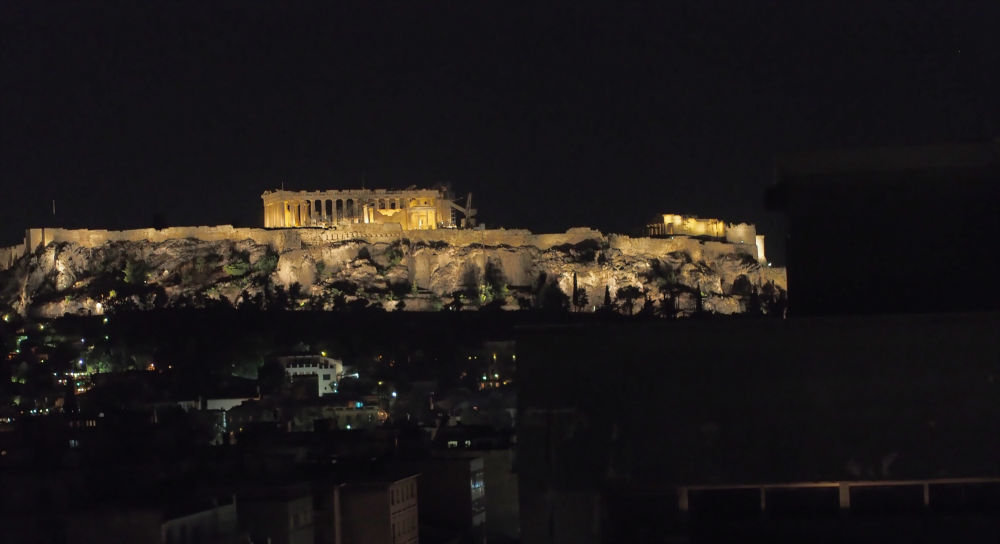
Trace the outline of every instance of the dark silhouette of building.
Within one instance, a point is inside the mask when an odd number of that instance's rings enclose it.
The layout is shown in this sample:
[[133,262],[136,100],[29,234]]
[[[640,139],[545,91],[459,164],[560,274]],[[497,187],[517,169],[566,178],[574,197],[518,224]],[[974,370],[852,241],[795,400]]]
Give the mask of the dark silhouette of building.
[[797,315],[1000,310],[1000,291],[993,288],[995,275],[991,266],[1000,233],[1000,199],[995,198],[1000,177],[1000,140],[988,143],[864,149],[805,153],[780,157],[777,164],[777,184],[768,194],[769,206],[788,215],[787,268],[790,313]]

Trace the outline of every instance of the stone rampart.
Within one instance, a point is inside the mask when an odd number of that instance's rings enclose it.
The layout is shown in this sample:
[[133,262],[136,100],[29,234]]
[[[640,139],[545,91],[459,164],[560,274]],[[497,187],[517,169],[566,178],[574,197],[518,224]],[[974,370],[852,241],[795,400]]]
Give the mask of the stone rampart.
[[564,233],[544,234],[535,234],[523,229],[495,229],[489,230],[443,229],[415,231],[404,231],[397,225],[358,225],[350,230],[310,229],[297,229],[303,244],[307,246],[323,245],[333,242],[358,239],[370,242],[390,242],[402,239],[406,239],[412,242],[443,242],[455,246],[466,246],[477,244],[488,246],[532,247],[545,249],[564,244],[574,244],[589,239],[603,239],[603,233],[589,228],[573,228]]
[[725,232],[725,240],[731,243],[737,244],[756,245],[756,232],[755,225],[746,223],[733,224],[731,223],[727,225]]
[[419,231],[403,231],[398,224],[360,224],[351,226],[350,230],[311,228],[266,229],[260,228],[237,228],[227,225],[135,229],[118,231],[97,229],[33,228],[27,230],[24,245],[9,248],[17,257],[54,242],[72,242],[84,247],[96,247],[109,242],[162,242],[167,240],[189,238],[203,241],[240,240],[250,239],[259,244],[266,244],[279,252],[335,242],[358,239],[374,243],[407,239],[413,242],[442,242],[457,246],[480,244],[488,246],[535,247],[545,249],[564,244],[575,244],[588,239],[601,239],[605,236],[599,231],[587,228],[573,228],[564,233],[536,234],[524,229],[494,229],[490,230],[442,229]]
[[[490,230],[444,229],[417,231],[403,231],[398,224],[358,224],[349,230],[301,228],[272,229],[256,228],[235,228],[229,225],[134,229],[119,231],[92,229],[37,228],[27,229],[24,245],[0,248],[0,269],[9,268],[20,256],[54,242],[72,242],[84,247],[96,247],[111,242],[161,242],[173,239],[194,239],[202,241],[237,241],[249,239],[259,244],[267,245],[280,253],[349,240],[361,240],[371,243],[388,243],[403,239],[413,242],[442,242],[454,246],[468,246],[476,244],[492,247],[535,247],[542,250],[565,244],[576,244],[586,240],[608,241],[610,247],[629,254],[660,256],[676,251],[686,251],[693,260],[710,260],[735,252],[757,257],[758,246],[752,237],[747,243],[733,243],[699,239],[681,235],[667,238],[634,237],[611,234],[606,237],[599,231],[588,228],[573,228],[564,233],[535,234],[523,229],[494,229]],[[750,225],[746,235],[754,234]]]
[[71,242],[86,247],[96,247],[109,242],[162,242],[168,240],[189,238],[204,241],[242,240],[250,239],[259,244],[265,244],[280,252],[289,249],[299,249],[302,243],[298,235],[298,229],[235,228],[229,225],[213,226],[172,227],[161,229],[150,228],[115,231],[91,229],[37,228],[27,229],[23,252],[30,252],[54,242]]
[[611,248],[621,250],[623,253],[653,257],[665,255],[677,251],[682,251],[688,253],[694,261],[711,260],[733,253],[744,253],[756,258],[756,245],[732,244],[726,242],[706,240],[684,236],[677,236],[666,238],[633,237],[622,235],[608,235]]

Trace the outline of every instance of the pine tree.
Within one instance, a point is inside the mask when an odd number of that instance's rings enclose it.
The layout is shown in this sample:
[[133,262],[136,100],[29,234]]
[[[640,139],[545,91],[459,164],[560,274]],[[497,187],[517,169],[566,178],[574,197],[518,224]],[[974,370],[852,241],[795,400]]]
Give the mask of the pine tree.
[[572,295],[572,304],[574,308],[579,312],[580,306],[578,294],[578,287],[577,274],[574,270],[573,276]]

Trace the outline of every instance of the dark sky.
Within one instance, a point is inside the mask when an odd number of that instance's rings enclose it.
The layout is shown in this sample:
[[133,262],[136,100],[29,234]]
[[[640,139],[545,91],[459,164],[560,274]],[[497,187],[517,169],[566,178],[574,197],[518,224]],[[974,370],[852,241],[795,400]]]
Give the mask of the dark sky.
[[[1000,126],[1000,3],[996,2],[704,2],[620,5],[598,9],[567,6],[518,8],[511,3],[445,7],[423,3],[289,10],[273,5],[214,4],[211,9],[176,2],[157,7],[41,7],[35,2],[2,3],[0,15],[0,244],[16,243],[27,226],[149,227],[156,212],[173,224],[262,224],[261,191],[284,184],[289,189],[397,188],[449,180],[460,195],[471,190],[486,225],[554,232],[583,224],[611,232],[631,232],[659,212],[677,212],[756,222],[765,235],[781,233],[781,219],[763,208],[763,191],[772,181],[775,154],[807,149],[980,140],[996,137]],[[772,253],[782,246],[772,235]]]

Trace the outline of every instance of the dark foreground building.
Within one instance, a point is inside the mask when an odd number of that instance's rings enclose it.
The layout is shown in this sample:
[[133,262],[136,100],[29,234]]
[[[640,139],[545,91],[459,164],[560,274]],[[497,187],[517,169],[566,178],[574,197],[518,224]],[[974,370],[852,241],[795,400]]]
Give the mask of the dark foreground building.
[[[937,542],[950,535],[971,542],[990,523],[992,535],[1000,534],[1000,482],[989,479],[1000,475],[1000,403],[1000,316],[993,314],[937,314],[768,320],[698,319],[640,324],[570,326],[525,330],[518,342],[520,398],[517,463],[523,542],[658,542],[669,536],[708,541],[730,539],[739,534],[806,540],[866,541],[867,535],[893,540]],[[819,482],[827,485],[795,488],[794,484]],[[785,487],[760,490],[765,483]]]
[[992,265],[1000,232],[1000,200],[996,196],[1000,180],[1000,140],[987,143],[863,149],[805,153],[780,158],[777,165],[777,183],[768,196],[770,207],[787,215],[789,236],[787,246],[789,304],[792,315],[820,315],[869,313],[1000,310],[1000,290],[994,289],[995,279]]

